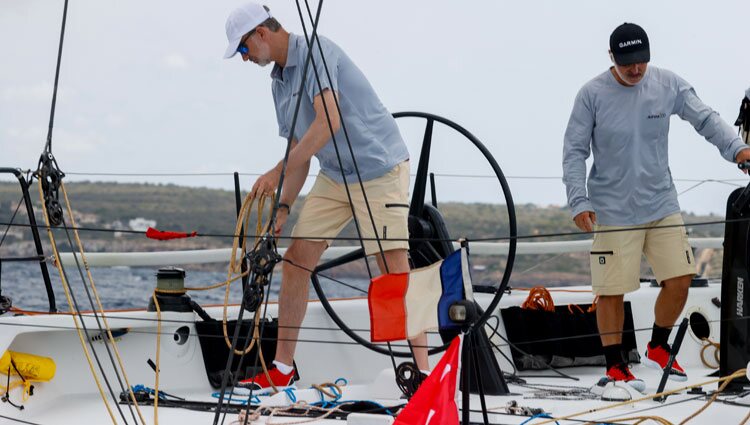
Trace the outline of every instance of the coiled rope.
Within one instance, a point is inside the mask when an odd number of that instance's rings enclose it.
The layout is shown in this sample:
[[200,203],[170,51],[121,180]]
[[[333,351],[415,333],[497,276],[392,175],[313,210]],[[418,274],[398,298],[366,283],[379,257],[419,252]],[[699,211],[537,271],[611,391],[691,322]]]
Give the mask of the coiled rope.
[[[272,408],[268,407],[260,407],[250,413],[246,410],[241,410],[236,421],[231,423],[235,425],[252,423],[260,418],[264,413],[268,413],[267,419],[264,423],[269,425],[278,424],[292,425],[295,424],[305,424],[320,421],[341,410],[345,406],[352,404],[354,402],[341,403],[330,409],[320,407],[309,404],[304,401],[298,401],[289,406]],[[324,413],[317,417],[296,421],[291,421],[285,420],[282,422],[272,422],[272,418],[276,415],[281,413],[286,416],[301,417],[306,417],[312,412],[319,412]],[[293,412],[295,410],[304,410],[300,413]]]
[[531,289],[527,298],[522,305],[521,308],[525,309],[551,312],[555,312],[555,305],[550,293],[544,286],[536,286]]
[[[701,349],[700,354],[701,360],[704,366],[712,369],[716,369],[720,367],[720,344],[706,337],[701,339],[704,345]],[[716,363],[710,363],[706,358],[706,353],[709,348],[713,348],[713,358]]]

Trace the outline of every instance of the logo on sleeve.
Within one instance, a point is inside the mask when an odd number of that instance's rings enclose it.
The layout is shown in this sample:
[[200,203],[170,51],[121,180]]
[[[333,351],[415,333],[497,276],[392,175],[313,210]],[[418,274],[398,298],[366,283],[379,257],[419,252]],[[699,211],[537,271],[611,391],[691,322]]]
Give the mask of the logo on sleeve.
[[662,112],[661,113],[651,114],[646,117],[649,119],[661,119],[666,117],[667,115],[666,113]]

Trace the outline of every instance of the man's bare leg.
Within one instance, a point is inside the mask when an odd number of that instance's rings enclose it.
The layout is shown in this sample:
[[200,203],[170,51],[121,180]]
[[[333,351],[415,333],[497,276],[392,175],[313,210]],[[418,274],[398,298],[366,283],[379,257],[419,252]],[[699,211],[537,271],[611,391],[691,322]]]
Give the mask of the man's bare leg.
[[597,323],[600,334],[601,341],[603,346],[608,346],[622,343],[622,334],[624,323],[624,295],[600,295],[597,304],[596,311]]
[[[387,266],[387,272],[392,273],[408,273],[410,270],[407,253],[406,249],[396,249],[383,252]],[[414,352],[418,368],[425,371],[430,370],[429,366],[427,342],[426,334],[422,333],[417,337],[410,339]],[[386,273],[386,267],[379,253],[376,258],[381,273]]]
[[293,361],[300,327],[303,321],[308,303],[310,271],[316,267],[321,256],[327,246],[326,241],[312,241],[295,239],[285,253],[283,266],[282,281],[279,299],[279,327],[275,360],[291,367]]
[[658,296],[654,307],[655,323],[658,327],[671,328],[676,322],[686,303],[689,289],[693,275],[684,275],[663,281],[663,284]]

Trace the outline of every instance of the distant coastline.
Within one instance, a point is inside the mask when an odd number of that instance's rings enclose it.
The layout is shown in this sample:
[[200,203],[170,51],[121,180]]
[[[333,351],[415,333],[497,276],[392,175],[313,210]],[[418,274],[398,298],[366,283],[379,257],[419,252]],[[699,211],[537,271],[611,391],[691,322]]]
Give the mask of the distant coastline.
[[[98,230],[81,232],[88,252],[121,252],[175,250],[229,247],[235,224],[235,197],[232,191],[159,184],[75,182],[66,184],[78,226]],[[463,203],[447,202],[439,205],[451,236],[474,239],[508,236],[506,211],[503,205],[480,203]],[[561,285],[587,284],[589,278],[587,254],[575,254],[524,256],[518,258],[514,270],[514,280],[524,281],[524,285],[548,282]],[[516,205],[518,235],[540,235],[577,232],[566,207],[542,207],[531,204]],[[33,246],[27,227],[0,225],[0,235],[7,233],[0,249],[0,256],[33,255]],[[504,269],[504,258],[473,257],[475,281],[490,284],[499,280]],[[0,223],[8,223],[17,207],[21,195],[17,183],[0,181]],[[119,231],[143,231],[149,226],[164,230],[228,236],[201,237],[164,242],[147,239],[142,233],[133,234]],[[689,226],[688,231],[692,237],[723,237],[723,225]],[[683,212],[686,223],[691,223],[722,220],[719,216],[700,216]],[[720,253],[705,256],[715,274],[721,268]],[[353,265],[334,273],[338,275],[361,275],[365,268]],[[295,223],[301,200],[295,206],[283,233],[287,235]],[[43,222],[36,188],[31,189],[38,222]],[[537,240],[558,240],[587,239],[586,235],[573,235],[562,237],[541,237]],[[14,223],[28,223],[23,205],[21,204]],[[350,225],[341,236],[355,237],[356,233]],[[224,265],[195,267],[222,269]],[[67,242],[60,242],[61,248],[67,251]],[[354,243],[341,241],[339,246]],[[282,239],[279,244],[285,245],[287,241]]]

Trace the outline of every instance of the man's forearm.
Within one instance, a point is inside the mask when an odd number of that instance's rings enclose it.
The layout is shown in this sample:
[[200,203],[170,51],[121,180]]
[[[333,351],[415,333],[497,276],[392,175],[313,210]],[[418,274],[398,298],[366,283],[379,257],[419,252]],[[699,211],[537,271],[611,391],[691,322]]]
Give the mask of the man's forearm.
[[289,174],[287,175],[280,200],[280,203],[286,204],[290,206],[292,205],[298,196],[305,181],[309,170],[310,160],[301,166],[290,169]]

